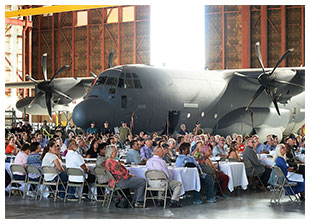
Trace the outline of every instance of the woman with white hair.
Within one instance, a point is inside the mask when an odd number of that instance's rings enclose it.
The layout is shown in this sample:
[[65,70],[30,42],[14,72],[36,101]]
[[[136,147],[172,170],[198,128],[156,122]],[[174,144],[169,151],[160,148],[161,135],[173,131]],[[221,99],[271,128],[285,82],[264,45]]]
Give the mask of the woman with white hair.
[[[119,162],[115,160],[115,158],[117,154],[117,150],[115,146],[107,146],[105,154],[106,159],[105,167],[114,177],[116,181],[122,189],[129,189],[127,188],[135,189],[135,196],[134,200],[135,202],[134,206],[138,208],[142,208],[143,206],[144,197],[145,185],[145,181],[143,178],[139,178],[133,175],[129,174],[129,171]],[[114,184],[113,180],[109,179],[109,185],[113,188]]]
[[[287,176],[288,171],[289,172],[293,172],[294,168],[287,165],[286,158],[286,148],[284,144],[278,144],[276,148],[276,152],[274,156],[276,166],[280,167],[284,175]],[[297,186],[292,186],[293,191],[297,194],[298,193],[300,193],[301,196],[300,197],[301,200],[304,200],[305,190],[305,180],[302,182],[296,182],[297,184]],[[291,192],[290,188],[287,188],[287,192],[291,195],[294,193],[292,192]],[[288,181],[290,181],[289,179]]]

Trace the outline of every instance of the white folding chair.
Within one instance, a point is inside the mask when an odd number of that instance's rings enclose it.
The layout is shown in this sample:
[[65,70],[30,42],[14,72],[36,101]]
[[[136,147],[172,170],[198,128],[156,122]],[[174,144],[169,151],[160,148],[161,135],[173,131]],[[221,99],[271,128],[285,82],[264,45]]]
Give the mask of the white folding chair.
[[[76,189],[81,188],[79,196],[79,202],[80,204],[83,194],[88,195],[88,193],[83,193],[83,189],[85,184],[87,185],[89,190],[91,189],[90,186],[86,180],[86,179],[85,175],[81,169],[77,168],[68,168],[66,169],[68,176],[68,180],[65,192],[65,196],[64,201],[65,202],[67,198],[67,196],[71,194],[69,193],[68,194],[68,189],[69,187],[73,187]],[[75,182],[69,181],[70,176],[83,177],[84,182]],[[75,195],[73,194],[70,195]]]
[[[28,174],[27,177],[27,188],[26,195],[29,191],[31,192],[35,192],[35,200],[37,200],[37,198],[40,193],[40,185],[42,180],[42,176],[40,171],[37,167],[30,165],[26,168]],[[29,174],[39,174],[39,180],[37,181],[33,180],[30,179]],[[34,185],[35,187],[32,186]]]
[[[42,198],[44,192],[48,192],[53,194],[54,198],[54,202],[56,202],[57,198],[58,192],[65,192],[65,190],[60,190],[58,189],[60,185],[65,189],[65,186],[59,175],[57,171],[54,167],[50,166],[44,166],[42,167],[43,175],[49,174],[53,174],[58,176],[57,180],[56,182],[52,181],[46,181],[43,177],[42,189],[40,193],[40,202]],[[47,187],[47,191],[43,190],[46,188],[44,187]],[[55,190],[53,188],[54,186]]]
[[[255,176],[256,177],[264,188],[264,189],[267,193],[267,190],[264,185],[260,177],[253,166],[250,160],[247,159],[242,162],[244,162],[246,171],[250,171],[248,172],[246,172],[248,177],[249,183],[253,184],[254,180]],[[251,182],[250,180],[251,178]]]
[[[9,197],[10,199],[11,195],[13,189],[13,184],[24,184],[24,189],[23,194],[21,189],[17,187],[18,188],[14,188],[14,189],[18,190],[24,200],[26,192],[27,173],[23,165],[12,164],[10,167],[11,175],[12,173],[11,178],[10,189],[9,193]],[[17,172],[26,174],[24,180],[19,180],[15,179],[13,174]]]
[[[108,185],[108,181],[106,173],[106,169],[103,167],[95,167],[94,171],[95,177],[95,181],[93,191],[93,195],[92,200],[94,200],[96,195],[98,202],[98,196],[102,196],[104,197],[103,204],[104,206],[106,199],[106,193],[105,193],[109,186]],[[101,179],[105,179],[104,183],[99,183],[100,178]],[[98,190],[99,188],[102,194],[99,194]],[[103,193],[102,188],[104,188],[105,189]],[[96,189],[97,187],[97,193],[95,193]]]
[[[167,194],[169,187],[169,181],[166,176],[165,173],[159,170],[149,170],[145,172],[146,182],[145,192],[143,208],[145,208],[146,200],[148,199],[152,199],[155,206],[156,206],[154,199],[161,200],[164,200],[164,207],[165,209],[166,205]],[[157,190],[158,194],[158,196],[153,196],[152,192]],[[150,184],[151,182],[155,182],[153,183],[159,182],[159,183],[156,187],[152,184]],[[162,197],[160,194],[160,192],[164,192],[164,199]],[[151,196],[147,197],[147,192],[151,192],[150,193]],[[170,193],[172,196],[171,192],[171,190]]]
[[[111,207],[110,206],[110,204],[114,194],[114,192],[117,192],[119,194],[120,191],[123,197],[124,196],[128,202],[131,208],[133,208],[133,205],[132,204],[122,189],[116,181],[113,175],[107,170],[106,169],[105,173],[108,179],[112,179],[110,180],[114,181],[114,185],[112,189],[108,184],[108,190],[110,191],[110,195],[107,208]],[[103,205],[101,206],[104,206],[104,202]]]
[[290,199],[290,201],[294,202],[290,195],[288,190],[287,189],[288,187],[295,197],[296,201],[295,202],[301,203],[299,202],[301,202],[292,188],[292,186],[297,186],[297,183],[295,182],[289,182],[283,173],[280,167],[276,166],[274,166],[273,169],[276,179],[276,183],[272,186],[274,186],[274,189],[271,196],[270,203],[273,204],[280,204],[280,200],[282,196],[283,192],[286,192]]

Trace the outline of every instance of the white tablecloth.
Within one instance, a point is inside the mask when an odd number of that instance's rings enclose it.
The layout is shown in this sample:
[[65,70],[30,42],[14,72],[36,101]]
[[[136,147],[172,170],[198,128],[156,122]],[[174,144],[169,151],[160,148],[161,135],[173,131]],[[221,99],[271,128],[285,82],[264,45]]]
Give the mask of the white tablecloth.
[[266,166],[267,165],[271,167],[273,167],[275,164],[273,157],[269,154],[262,154],[258,155],[258,156],[260,163]]
[[248,183],[247,177],[246,174],[245,167],[243,162],[219,162],[219,169],[224,173],[229,176],[229,179],[228,188],[231,192],[234,191],[234,187],[240,186],[245,190],[246,190]]
[[305,162],[305,154],[296,154],[296,158],[297,157],[299,161],[304,162]]
[[[174,177],[172,178],[175,180],[182,182],[183,186],[182,190],[181,191],[181,195],[185,193],[185,191],[190,191],[194,190],[196,191],[200,191],[200,179],[199,174],[197,168],[177,167],[168,167],[170,171],[172,171]],[[130,172],[130,173],[136,175],[134,176],[140,177],[145,179],[145,173],[147,170],[145,166],[132,166],[130,167],[126,167]]]

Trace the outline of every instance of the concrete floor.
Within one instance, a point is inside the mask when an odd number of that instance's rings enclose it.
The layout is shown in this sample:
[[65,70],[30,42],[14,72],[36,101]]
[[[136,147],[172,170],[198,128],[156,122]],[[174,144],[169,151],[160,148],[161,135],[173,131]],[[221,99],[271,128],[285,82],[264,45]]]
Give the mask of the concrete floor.
[[230,193],[228,199],[218,199],[216,203],[204,203],[200,205],[193,205],[190,197],[182,200],[183,208],[168,208],[164,209],[160,207],[154,207],[151,200],[148,202],[148,208],[144,209],[135,208],[125,209],[116,208],[112,203],[109,210],[103,208],[99,202],[92,202],[88,200],[83,200],[80,205],[78,202],[64,202],[59,200],[55,203],[50,199],[43,198],[41,202],[28,197],[23,201],[20,196],[13,196],[9,198],[5,195],[5,218],[8,219],[172,219],[262,219],[305,219],[305,204],[298,205],[289,201],[288,197],[283,196],[280,205],[270,205],[269,201],[271,192],[253,192],[239,190],[234,193]]

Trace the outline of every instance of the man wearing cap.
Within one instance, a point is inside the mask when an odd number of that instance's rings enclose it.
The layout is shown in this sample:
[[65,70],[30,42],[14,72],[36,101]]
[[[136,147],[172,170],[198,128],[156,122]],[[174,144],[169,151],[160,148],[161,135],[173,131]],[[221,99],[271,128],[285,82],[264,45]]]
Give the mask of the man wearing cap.
[[105,120],[103,128],[101,130],[101,135],[105,135],[109,136],[114,134],[114,133],[110,127],[109,128],[109,124],[107,120],[106,122]]
[[[179,207],[183,206],[179,203],[180,194],[182,189],[182,183],[179,181],[173,180],[173,175],[168,169],[166,162],[162,159],[165,153],[162,147],[159,146],[155,148],[154,152],[154,156],[147,161],[146,166],[147,170],[159,170],[163,172],[166,176],[169,181],[169,188],[171,188],[173,192],[170,203],[169,204],[170,207]],[[156,180],[154,181],[149,181],[149,184],[154,187],[162,187],[163,184],[161,180]],[[159,196],[163,196],[164,195],[160,192]]]
[[33,129],[31,125],[29,123],[28,119],[25,119],[24,122],[25,122],[23,126],[22,127],[23,131],[25,131],[29,137],[29,135],[30,135]]
[[195,124],[196,126],[193,130],[194,135],[198,135],[203,134],[203,130],[200,126],[200,122],[198,120]]
[[95,123],[93,120],[90,125],[90,127],[88,127],[86,131],[87,133],[87,135],[92,134],[98,135],[96,134],[98,134],[98,130],[96,126],[95,128]]
[[128,127],[126,122],[124,121],[122,121],[122,125],[119,129],[120,141],[122,145],[123,145],[125,141],[128,137],[130,135],[132,135],[131,132],[130,128]]
[[139,152],[140,150],[139,144],[138,144],[137,140],[134,140],[130,142],[130,148],[126,156],[126,163],[129,163],[137,165],[141,163],[141,157]]
[[142,148],[141,146],[140,153],[142,161],[143,160],[147,160],[152,157],[153,157],[153,146],[152,148],[153,142],[151,137],[149,137],[145,139],[145,144]]

